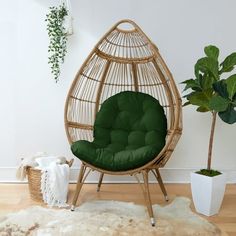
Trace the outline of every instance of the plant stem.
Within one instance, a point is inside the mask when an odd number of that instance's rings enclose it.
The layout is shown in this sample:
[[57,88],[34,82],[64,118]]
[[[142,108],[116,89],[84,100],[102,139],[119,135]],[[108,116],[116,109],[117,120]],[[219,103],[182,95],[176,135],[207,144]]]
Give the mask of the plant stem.
[[210,170],[211,168],[212,151],[213,146],[213,142],[215,129],[216,121],[216,117],[217,113],[215,112],[213,112],[212,115],[212,121],[211,130],[209,143],[208,154],[208,158],[207,169]]

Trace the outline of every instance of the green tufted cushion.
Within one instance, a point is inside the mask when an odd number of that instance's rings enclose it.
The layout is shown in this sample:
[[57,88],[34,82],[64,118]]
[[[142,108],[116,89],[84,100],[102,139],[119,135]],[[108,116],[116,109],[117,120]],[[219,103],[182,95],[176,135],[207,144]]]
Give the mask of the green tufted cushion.
[[167,132],[167,121],[162,107],[157,100],[150,95],[138,92],[125,91],[108,98],[102,105],[100,110],[97,114],[94,126],[94,141],[90,142],[83,140],[74,142],[71,147],[73,154],[82,160],[99,168],[111,171],[124,171],[137,168],[142,166],[155,158],[165,145],[165,140]]

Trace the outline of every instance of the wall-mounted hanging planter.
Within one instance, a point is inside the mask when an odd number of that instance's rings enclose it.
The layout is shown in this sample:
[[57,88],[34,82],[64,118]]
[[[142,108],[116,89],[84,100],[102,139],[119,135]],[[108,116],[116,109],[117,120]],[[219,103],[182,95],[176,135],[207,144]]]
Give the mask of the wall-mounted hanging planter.
[[73,30],[71,8],[69,0],[62,0],[64,1],[60,1],[60,5],[56,6],[50,7],[49,13],[46,15],[47,29],[49,38],[49,42],[48,51],[49,52],[48,63],[50,64],[51,70],[52,75],[56,82],[59,80],[60,71],[60,67],[62,63],[64,63],[65,56],[67,52],[67,42],[68,38],[67,37],[72,34],[73,34]]
[[67,15],[64,18],[63,25],[64,31],[66,34],[68,36],[73,34],[73,19],[72,15],[71,6],[70,0],[61,0],[60,3],[60,5],[64,5],[67,11]]

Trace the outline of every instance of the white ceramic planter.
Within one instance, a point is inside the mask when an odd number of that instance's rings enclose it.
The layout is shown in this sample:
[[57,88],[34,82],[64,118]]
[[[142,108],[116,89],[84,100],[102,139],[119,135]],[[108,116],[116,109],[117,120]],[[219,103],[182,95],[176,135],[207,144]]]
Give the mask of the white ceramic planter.
[[217,214],[219,211],[224,196],[226,181],[226,174],[222,173],[222,174],[214,177],[210,177],[202,175],[195,173],[191,173],[191,187],[192,195],[196,211],[207,216],[211,216]]
[[67,36],[74,34],[73,33],[73,18],[69,13],[68,15],[64,17],[63,25],[64,29],[64,34],[65,32]]

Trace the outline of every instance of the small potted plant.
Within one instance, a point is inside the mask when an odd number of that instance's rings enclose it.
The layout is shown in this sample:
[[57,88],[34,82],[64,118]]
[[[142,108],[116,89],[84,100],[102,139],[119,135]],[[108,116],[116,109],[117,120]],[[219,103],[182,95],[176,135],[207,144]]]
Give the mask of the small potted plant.
[[212,156],[212,151],[214,136],[217,114],[223,122],[230,124],[236,123],[236,74],[231,73],[226,79],[222,79],[223,75],[233,71],[236,64],[236,52],[233,53],[226,57],[222,63],[219,63],[218,59],[219,55],[219,49],[215,46],[211,45],[204,48],[206,56],[199,59],[195,65],[195,78],[182,82],[185,86],[184,91],[191,90],[188,94],[184,96],[188,101],[183,105],[192,105],[197,106],[197,112],[209,112],[212,116],[212,120],[209,143],[207,166],[207,168],[191,174],[191,188],[196,211],[205,215],[210,216],[218,213],[223,199],[225,188],[226,179],[225,174],[211,168]]
[[65,56],[67,52],[67,36],[71,35],[73,33],[72,24],[72,17],[67,8],[65,4],[65,2],[57,7],[56,6],[50,7],[50,11],[49,12],[46,16],[47,28],[49,39],[49,43],[48,50],[49,54],[48,61],[51,67],[51,72],[56,82],[58,82],[59,77],[60,73],[60,65],[65,62],[64,61]]

